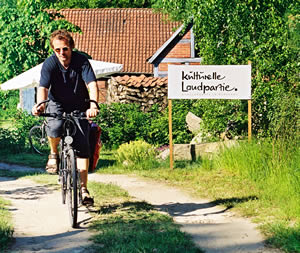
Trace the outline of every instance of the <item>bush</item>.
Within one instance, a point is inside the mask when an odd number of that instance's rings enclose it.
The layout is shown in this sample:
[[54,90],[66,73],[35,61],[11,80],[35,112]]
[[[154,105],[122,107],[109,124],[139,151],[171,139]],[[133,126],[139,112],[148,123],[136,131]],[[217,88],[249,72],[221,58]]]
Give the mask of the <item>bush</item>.
[[15,114],[17,110],[17,106],[19,99],[19,91],[4,91],[0,90],[0,117],[1,119],[5,119],[9,118],[14,117],[13,115]]
[[[140,110],[139,105],[135,104],[121,104],[115,103],[110,105],[102,104],[100,106],[100,113],[94,121],[102,127],[102,134],[101,139],[104,145],[109,148],[117,148],[121,144],[140,139],[144,140],[149,143],[155,145],[163,145],[169,143],[168,116],[168,111],[160,112],[159,111],[157,106],[153,106],[151,110],[146,113]],[[174,101],[173,118],[173,138],[175,143],[186,143],[190,141],[192,137],[192,133],[189,133],[185,122],[185,117],[192,104],[189,100],[183,101]]]
[[203,122],[203,131],[208,132],[213,136],[219,138],[220,133],[224,132],[226,128],[229,121],[233,121],[234,127],[231,132],[232,135],[235,136],[245,135],[247,133],[248,119],[248,113],[247,101],[237,100],[199,100],[194,102],[192,110],[193,113],[202,118]]
[[13,122],[11,123],[13,127],[6,129],[0,128],[0,149],[4,152],[19,153],[17,152],[23,151],[30,150],[29,140],[28,137],[29,131],[32,126],[40,123],[42,119],[37,117],[34,117],[25,112],[17,111],[13,114],[15,119],[9,119]]
[[132,164],[139,163],[149,160],[155,160],[156,153],[155,151],[155,147],[150,144],[146,143],[145,141],[139,140],[137,141],[131,141],[133,142],[123,144],[118,148],[116,157],[118,162],[122,163],[126,161],[128,164]]
[[102,130],[102,134],[101,139],[104,145],[109,148],[116,148],[123,143],[138,139],[142,139],[145,135],[146,129],[149,122],[149,116],[146,114],[141,112],[136,104],[119,104],[115,103],[110,105],[102,104],[100,106],[100,112],[98,116],[94,121],[101,126]]

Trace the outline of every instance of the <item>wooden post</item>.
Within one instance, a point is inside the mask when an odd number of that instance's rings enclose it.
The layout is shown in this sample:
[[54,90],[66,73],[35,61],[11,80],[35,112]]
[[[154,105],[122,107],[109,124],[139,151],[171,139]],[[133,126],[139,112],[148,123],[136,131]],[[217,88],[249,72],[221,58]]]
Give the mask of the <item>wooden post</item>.
[[[252,108],[251,99],[249,99],[248,102],[248,142],[250,142],[252,137]],[[251,65],[251,61],[248,61],[248,65],[252,66]],[[251,78],[252,80],[252,77]]]
[[172,129],[172,100],[170,99],[168,100],[169,116],[169,142],[170,158],[170,169],[173,169],[173,146]]
[[249,99],[248,102],[248,142],[252,141],[251,140],[252,134],[252,112],[251,103],[251,99]]

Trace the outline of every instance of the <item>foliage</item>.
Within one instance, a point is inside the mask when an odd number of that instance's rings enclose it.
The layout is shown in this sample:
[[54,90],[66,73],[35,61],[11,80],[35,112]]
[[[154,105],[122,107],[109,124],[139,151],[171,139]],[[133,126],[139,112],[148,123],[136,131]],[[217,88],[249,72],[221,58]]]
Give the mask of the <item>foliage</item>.
[[293,93],[289,93],[282,96],[278,98],[274,103],[275,111],[273,119],[270,125],[271,129],[273,129],[273,135],[276,140],[282,140],[293,143],[295,138],[300,137],[299,133],[300,111],[299,113],[300,107],[300,98]]
[[49,54],[51,50],[49,42],[49,37],[52,31],[61,28],[73,31],[78,31],[80,29],[62,19],[56,19],[61,16],[57,13],[51,13],[44,10],[45,6],[42,0],[20,0],[15,4],[10,4],[10,2],[4,2],[0,7],[0,34],[1,38],[0,45],[0,82],[3,82],[21,73],[42,62]]
[[139,108],[136,104],[121,104],[115,103],[111,105],[101,104],[100,112],[98,116],[95,120],[102,128],[102,134],[101,138],[103,142],[106,146],[111,147],[117,148],[120,144],[128,142],[132,140],[141,139],[145,136],[146,129],[149,122],[149,115],[141,112]]
[[[188,23],[192,19],[194,24],[193,29],[198,53],[203,59],[203,64],[217,65],[238,64],[247,64],[251,60],[252,68],[252,100],[254,132],[262,136],[272,134],[268,130],[276,112],[276,101],[288,92],[299,94],[298,82],[299,56],[299,1],[293,0],[260,1],[254,0],[245,1],[239,0],[230,1],[224,0],[209,1],[201,0],[177,0],[171,1],[159,0],[155,6],[170,14],[175,19]],[[234,112],[242,116],[238,124],[243,125],[245,120],[245,106],[241,106],[238,112]],[[211,103],[217,111],[224,107],[224,102],[213,101]],[[229,118],[232,112],[228,111]],[[225,102],[231,104],[230,100]]]
[[5,150],[5,152],[17,153],[21,151],[25,151],[30,149],[30,147],[28,141],[28,135],[30,128],[34,125],[39,123],[40,119],[32,116],[27,113],[19,111],[15,111],[13,122],[13,128],[7,129],[0,128],[0,148],[1,150]]
[[[102,134],[101,139],[107,148],[116,148],[123,143],[127,143],[136,140],[144,140],[149,143],[155,145],[163,145],[169,143],[168,114],[168,110],[160,113],[157,106],[153,106],[151,110],[146,113],[140,110],[139,106],[135,104],[122,104],[114,103],[110,105],[104,104],[100,104],[100,113],[94,121],[102,128]],[[188,130],[185,121],[186,115],[191,107],[192,102],[188,101],[174,101],[173,110],[173,137],[174,143],[186,143],[190,141],[193,135]]]
[[121,145],[120,146],[117,151],[116,157],[118,162],[120,163],[127,162],[125,163],[131,164],[140,163],[146,160],[154,160],[155,158],[156,153],[155,151],[155,147],[141,140],[136,140],[138,141],[132,141],[129,143],[125,143]]
[[16,113],[19,96],[18,97],[19,92],[15,90],[13,91],[4,91],[0,90],[0,117],[3,121],[3,119],[13,118],[15,113]]

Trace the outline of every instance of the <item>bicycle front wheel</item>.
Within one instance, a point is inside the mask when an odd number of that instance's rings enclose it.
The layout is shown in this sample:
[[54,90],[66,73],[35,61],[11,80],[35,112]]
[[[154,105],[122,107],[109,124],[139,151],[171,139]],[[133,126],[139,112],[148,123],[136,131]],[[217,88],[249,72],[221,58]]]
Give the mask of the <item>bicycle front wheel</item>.
[[47,135],[44,127],[42,126],[34,126],[30,129],[29,136],[29,141],[32,148],[35,152],[41,155],[48,155],[49,153],[49,144]]
[[68,172],[66,162],[66,157],[64,152],[60,151],[60,157],[59,174],[59,179],[61,186],[62,202],[64,205],[66,200],[67,186],[68,188],[67,182],[67,178]]
[[67,200],[69,212],[70,222],[72,227],[75,228],[77,225],[78,205],[78,198],[77,177],[77,170],[75,158],[74,151],[73,149],[69,149],[67,155],[66,162],[68,174],[67,175]]

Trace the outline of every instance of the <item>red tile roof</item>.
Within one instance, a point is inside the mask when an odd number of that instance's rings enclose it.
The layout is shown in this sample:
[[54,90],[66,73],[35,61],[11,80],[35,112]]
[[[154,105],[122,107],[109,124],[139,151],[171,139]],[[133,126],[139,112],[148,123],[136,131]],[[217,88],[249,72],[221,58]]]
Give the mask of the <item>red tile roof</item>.
[[78,50],[88,53],[94,60],[98,60],[123,64],[123,72],[134,73],[153,73],[153,64],[147,63],[147,59],[153,55],[172,35],[179,26],[179,22],[166,22],[166,16],[161,13],[155,12],[151,9],[121,9],[64,9],[59,11],[67,20],[81,28],[83,34],[74,34],[75,46]]

